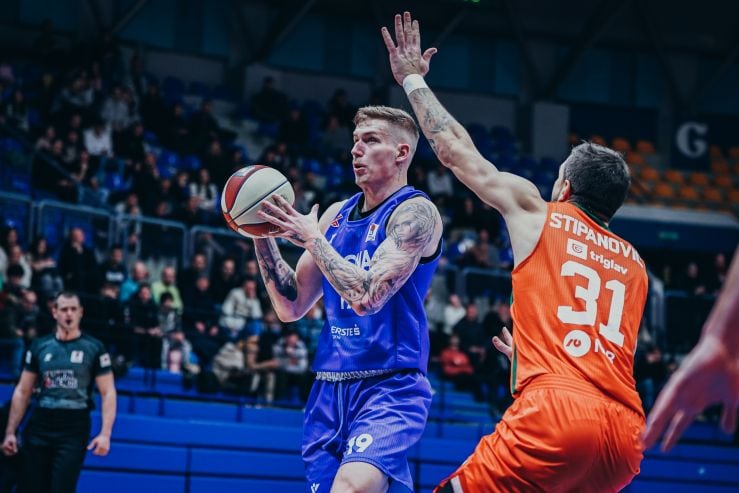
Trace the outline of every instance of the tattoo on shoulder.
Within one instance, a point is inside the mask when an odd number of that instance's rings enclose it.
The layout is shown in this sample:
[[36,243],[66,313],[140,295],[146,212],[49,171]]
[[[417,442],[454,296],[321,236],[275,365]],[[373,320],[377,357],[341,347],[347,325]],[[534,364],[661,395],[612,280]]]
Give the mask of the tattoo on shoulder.
[[415,201],[404,204],[398,209],[389,222],[387,226],[387,235],[394,241],[397,248],[408,251],[410,253],[422,252],[432,238],[434,233],[437,217],[432,205],[425,201]]
[[255,241],[255,247],[258,263],[263,274],[265,285],[273,282],[276,290],[282,296],[290,301],[295,301],[297,298],[297,284],[295,272],[283,258],[280,254],[277,246],[273,239]]

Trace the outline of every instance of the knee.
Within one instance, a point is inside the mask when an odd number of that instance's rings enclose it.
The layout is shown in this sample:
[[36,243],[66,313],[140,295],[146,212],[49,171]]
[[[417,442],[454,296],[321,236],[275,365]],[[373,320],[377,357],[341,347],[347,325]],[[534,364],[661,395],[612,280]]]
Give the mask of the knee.
[[379,481],[373,481],[374,478],[370,478],[365,476],[361,476],[345,474],[340,470],[335,478],[331,489],[331,493],[362,493],[387,492],[387,481],[381,482],[385,484],[377,484]]

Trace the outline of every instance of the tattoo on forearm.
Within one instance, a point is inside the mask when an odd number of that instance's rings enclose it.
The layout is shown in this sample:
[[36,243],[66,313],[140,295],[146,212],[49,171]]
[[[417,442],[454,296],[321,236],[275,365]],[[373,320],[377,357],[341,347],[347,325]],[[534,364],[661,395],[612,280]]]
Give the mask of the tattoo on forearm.
[[265,284],[268,285],[273,282],[276,291],[282,296],[291,302],[297,300],[297,285],[295,272],[282,257],[274,239],[270,238],[255,240],[255,248],[258,262]]
[[316,239],[311,248],[311,252],[317,265],[340,296],[364,313],[376,313],[403,285],[412,274],[426,247],[433,237],[437,220],[437,216],[431,204],[425,201],[415,201],[402,204],[387,225],[387,238],[376,250],[368,271],[342,258],[324,238]]
[[450,114],[442,105],[430,89],[423,88],[416,90],[411,93],[409,98],[422,130],[433,150],[437,151],[438,140],[440,136],[438,135],[451,129],[454,124],[459,125]]

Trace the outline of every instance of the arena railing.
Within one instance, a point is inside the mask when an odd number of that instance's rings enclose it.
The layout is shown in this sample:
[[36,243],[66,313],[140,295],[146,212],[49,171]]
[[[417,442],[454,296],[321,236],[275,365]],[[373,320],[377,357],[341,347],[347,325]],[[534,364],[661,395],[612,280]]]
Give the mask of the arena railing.
[[108,210],[56,201],[52,200],[44,200],[35,205],[36,212],[35,231],[36,235],[41,235],[46,238],[51,252],[56,252],[66,240],[69,230],[76,227],[80,228],[85,232],[87,244],[92,246],[97,252],[106,252],[113,245],[115,229],[115,219]]
[[126,258],[133,255],[138,259],[144,260],[155,259],[172,264],[176,263],[182,266],[187,265],[188,229],[184,224],[179,222],[136,215],[124,215],[117,216],[115,237],[118,243],[125,245],[124,251]]
[[30,246],[33,239],[34,209],[34,205],[30,196],[17,193],[7,192],[0,192],[0,219],[6,225],[15,227],[18,231],[19,239],[22,245],[26,247]]

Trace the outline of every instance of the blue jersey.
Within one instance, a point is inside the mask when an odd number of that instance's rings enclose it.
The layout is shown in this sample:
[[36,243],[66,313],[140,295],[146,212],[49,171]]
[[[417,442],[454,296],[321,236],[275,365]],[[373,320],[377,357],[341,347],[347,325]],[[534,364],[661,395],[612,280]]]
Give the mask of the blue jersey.
[[[426,373],[429,353],[429,333],[423,302],[432,280],[440,255],[440,248],[431,259],[423,259],[408,280],[386,303],[377,313],[363,316],[357,315],[346,301],[342,299],[327,280],[323,278],[323,287],[326,321],[321,333],[313,365],[314,371],[337,372],[413,369]],[[357,206],[362,194],[356,194],[345,203],[326,232],[326,238],[342,257],[368,271],[376,248],[386,239],[386,226],[391,215],[399,204],[412,197],[427,197],[424,193],[405,185],[367,215],[357,220],[350,220],[352,210]]]

